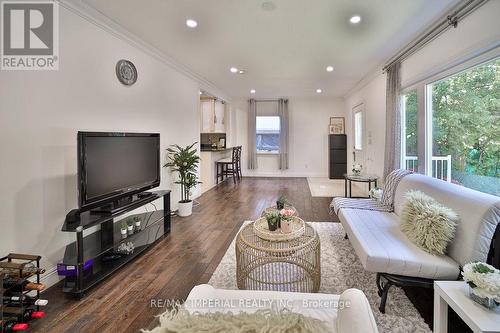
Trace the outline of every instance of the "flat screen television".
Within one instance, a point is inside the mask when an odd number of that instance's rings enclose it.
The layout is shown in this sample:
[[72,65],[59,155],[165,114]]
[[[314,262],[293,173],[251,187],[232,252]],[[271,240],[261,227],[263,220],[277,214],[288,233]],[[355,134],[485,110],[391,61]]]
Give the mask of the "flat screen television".
[[108,204],[158,186],[160,182],[160,135],[156,133],[129,133],[107,132],[78,132],[78,173],[79,195],[79,206],[81,211],[88,210]]

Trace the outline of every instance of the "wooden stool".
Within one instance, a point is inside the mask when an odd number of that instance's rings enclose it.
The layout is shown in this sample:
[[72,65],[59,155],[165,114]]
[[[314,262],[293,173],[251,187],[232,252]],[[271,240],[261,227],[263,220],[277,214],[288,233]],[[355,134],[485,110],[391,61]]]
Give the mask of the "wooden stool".
[[221,178],[221,182],[224,181],[224,176],[228,176],[231,175],[233,179],[233,183],[236,184],[236,177],[239,181],[241,175],[242,177],[241,170],[241,146],[232,148],[232,157],[228,158],[222,159],[216,162],[216,184],[220,183],[219,182],[219,177]]

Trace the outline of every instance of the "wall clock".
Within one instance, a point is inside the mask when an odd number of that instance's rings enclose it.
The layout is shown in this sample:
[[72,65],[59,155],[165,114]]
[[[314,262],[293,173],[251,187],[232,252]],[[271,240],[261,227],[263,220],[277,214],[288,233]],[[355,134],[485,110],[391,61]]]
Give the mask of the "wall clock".
[[118,78],[121,83],[128,86],[132,85],[136,82],[137,78],[137,71],[133,63],[127,60],[122,59],[117,62],[116,67],[116,74]]

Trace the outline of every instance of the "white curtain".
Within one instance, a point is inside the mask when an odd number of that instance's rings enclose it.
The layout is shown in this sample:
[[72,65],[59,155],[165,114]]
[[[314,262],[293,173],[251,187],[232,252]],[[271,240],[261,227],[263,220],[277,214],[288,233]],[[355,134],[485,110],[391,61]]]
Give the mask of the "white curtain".
[[248,169],[257,169],[257,163],[256,140],[256,110],[257,108],[255,99],[249,99],[248,122],[248,155],[249,153],[248,162]]
[[391,171],[400,168],[401,140],[401,116],[400,103],[401,87],[400,62],[397,62],[386,69],[387,76],[386,85],[386,144],[384,164],[384,180]]
[[289,127],[288,104],[288,100],[284,99],[279,99],[278,104],[278,114],[280,118],[280,139],[279,166],[280,170],[284,170],[288,169],[289,165]]

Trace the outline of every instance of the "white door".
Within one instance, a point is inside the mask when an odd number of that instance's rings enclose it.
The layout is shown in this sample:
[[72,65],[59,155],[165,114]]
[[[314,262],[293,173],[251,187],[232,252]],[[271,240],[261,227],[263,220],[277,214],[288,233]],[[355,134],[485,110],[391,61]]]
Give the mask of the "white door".
[[201,111],[202,123],[201,121],[202,126],[201,131],[203,133],[208,133],[213,132],[214,128],[214,119],[213,100],[211,99],[205,99],[200,102]]
[[[367,168],[366,163],[366,151],[365,130],[366,126],[365,125],[364,104],[359,104],[353,108],[352,112],[353,136],[353,164],[360,164],[364,167],[362,169],[364,174]],[[352,171],[351,170],[352,166],[348,166],[348,172]]]
[[225,133],[225,106],[223,102],[217,100],[216,102],[215,100],[214,115],[214,131],[218,133]]

